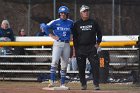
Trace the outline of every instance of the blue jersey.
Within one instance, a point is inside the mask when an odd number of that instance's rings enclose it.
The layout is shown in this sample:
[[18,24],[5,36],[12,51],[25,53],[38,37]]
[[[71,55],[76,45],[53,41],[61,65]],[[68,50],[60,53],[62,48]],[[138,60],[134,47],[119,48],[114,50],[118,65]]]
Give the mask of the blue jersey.
[[70,40],[70,36],[73,25],[73,21],[69,19],[64,20],[59,18],[59,19],[54,20],[47,24],[44,30],[45,30],[45,33],[50,34],[49,29],[52,29],[53,31],[54,35],[59,37],[59,40]]

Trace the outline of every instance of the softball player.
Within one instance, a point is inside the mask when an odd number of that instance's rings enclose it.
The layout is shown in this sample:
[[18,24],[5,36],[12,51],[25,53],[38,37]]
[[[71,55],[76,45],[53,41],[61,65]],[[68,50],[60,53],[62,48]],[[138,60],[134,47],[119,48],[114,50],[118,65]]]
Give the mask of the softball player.
[[[70,54],[70,45],[69,43],[71,35],[71,30],[73,26],[73,21],[69,19],[68,20],[69,14],[69,9],[65,6],[61,6],[58,11],[59,15],[60,18],[57,19],[52,21],[46,25],[46,27],[44,29],[47,34],[55,40],[53,46],[52,56],[52,60],[50,72],[51,73],[50,76],[50,85],[49,83],[48,87],[54,87],[54,83],[55,79],[56,70],[60,57],[61,59],[61,86],[59,87],[67,87],[65,86],[65,82],[66,70]],[[53,34],[52,35],[49,31],[49,29],[52,29],[53,30]]]

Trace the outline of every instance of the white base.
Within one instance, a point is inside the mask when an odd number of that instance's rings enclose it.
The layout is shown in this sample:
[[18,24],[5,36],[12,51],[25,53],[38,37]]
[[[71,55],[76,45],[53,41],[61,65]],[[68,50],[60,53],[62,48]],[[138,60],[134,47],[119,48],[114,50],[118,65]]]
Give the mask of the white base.
[[41,89],[46,90],[69,90],[69,88],[67,87],[54,87],[48,88],[50,87],[45,87]]

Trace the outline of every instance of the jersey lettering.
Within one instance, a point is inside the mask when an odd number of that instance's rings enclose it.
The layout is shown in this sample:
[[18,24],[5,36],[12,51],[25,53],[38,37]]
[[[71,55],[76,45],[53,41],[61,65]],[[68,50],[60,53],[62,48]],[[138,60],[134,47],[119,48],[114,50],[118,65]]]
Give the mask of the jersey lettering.
[[87,25],[85,26],[80,26],[80,29],[83,31],[91,30],[92,29],[92,25]]
[[65,31],[69,31],[70,29],[70,28],[58,27],[57,26],[57,30]]

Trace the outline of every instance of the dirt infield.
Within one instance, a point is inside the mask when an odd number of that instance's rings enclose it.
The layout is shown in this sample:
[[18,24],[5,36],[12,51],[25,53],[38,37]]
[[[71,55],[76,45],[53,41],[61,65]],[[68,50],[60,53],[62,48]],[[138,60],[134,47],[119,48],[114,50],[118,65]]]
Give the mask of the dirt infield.
[[140,87],[138,86],[137,86],[130,84],[101,84],[101,89],[102,90],[98,91],[93,90],[93,87],[91,83],[88,84],[88,89],[86,90],[80,90],[80,84],[78,83],[69,83],[66,85],[70,87],[70,90],[43,90],[42,88],[46,87],[47,85],[47,83],[30,82],[6,82],[2,81],[1,83],[0,81],[0,93],[140,93]]

